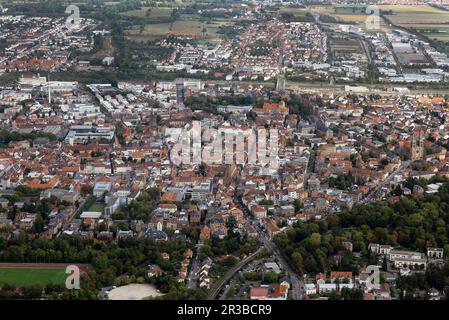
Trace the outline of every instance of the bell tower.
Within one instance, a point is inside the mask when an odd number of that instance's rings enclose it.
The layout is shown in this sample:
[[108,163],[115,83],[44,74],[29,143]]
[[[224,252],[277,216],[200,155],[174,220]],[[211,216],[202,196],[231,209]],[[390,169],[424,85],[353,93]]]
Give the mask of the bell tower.
[[424,130],[421,128],[417,129],[415,129],[412,136],[411,155],[411,160],[419,160],[423,159],[424,155]]

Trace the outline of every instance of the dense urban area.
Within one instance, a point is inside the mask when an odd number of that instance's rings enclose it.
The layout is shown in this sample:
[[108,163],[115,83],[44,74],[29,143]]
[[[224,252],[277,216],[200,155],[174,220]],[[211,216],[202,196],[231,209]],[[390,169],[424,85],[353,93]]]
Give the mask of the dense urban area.
[[[29,1],[0,1],[0,299],[181,300],[446,300],[449,295],[449,101],[449,1],[399,0],[359,1],[194,0],[178,1],[131,0]],[[80,290],[69,290],[66,285],[66,266],[76,265],[81,273]]]

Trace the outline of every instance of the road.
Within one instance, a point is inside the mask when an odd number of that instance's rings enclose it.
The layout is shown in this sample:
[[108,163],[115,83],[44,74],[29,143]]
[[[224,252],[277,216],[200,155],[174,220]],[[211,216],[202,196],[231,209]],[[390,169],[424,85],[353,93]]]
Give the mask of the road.
[[381,189],[387,185],[394,177],[395,176],[399,174],[405,169],[410,166],[410,165],[413,161],[408,160],[410,161],[405,161],[400,164],[396,170],[392,173],[383,181],[368,194],[362,202],[369,203],[379,200],[380,194]]
[[[330,85],[328,81],[324,82],[312,82],[288,80],[286,84],[286,90],[298,91],[300,92],[314,94],[332,94],[345,92],[345,84],[338,84]],[[405,95],[400,92],[391,91],[391,89],[398,86],[398,84],[372,84],[364,81],[362,81],[352,84],[356,86],[365,86],[369,88],[371,92],[385,96],[391,96],[395,97]],[[248,81],[236,81],[214,80],[205,81],[209,86],[222,85],[228,86],[231,85],[243,85],[250,84],[254,86],[261,86],[267,88],[274,88],[276,84],[272,82]],[[432,95],[442,95],[449,94],[449,89],[441,87],[442,88],[434,88],[423,85],[418,88],[415,88],[409,84],[405,85],[401,85],[401,87],[409,87],[411,95],[417,94],[421,95],[425,94]]]
[[282,269],[287,273],[289,277],[291,282],[291,286],[292,294],[294,300],[302,300],[304,296],[304,292],[303,290],[304,286],[303,283],[296,273],[294,272],[286,261],[279,249],[268,236],[267,233],[262,230],[258,224],[258,221],[252,217],[248,210],[243,204],[240,199],[236,198],[234,202],[235,202],[238,206],[245,214],[256,230],[259,236],[259,241],[262,242],[264,247],[272,252],[273,256],[277,259],[278,263]]
[[[239,278],[237,273],[230,281],[223,291],[222,291],[220,295],[219,300],[226,300],[227,295],[230,289],[236,286],[240,279]],[[243,268],[239,271],[244,273],[255,268],[260,261],[260,260],[256,259],[258,260],[254,260],[249,263]],[[240,292],[244,290],[245,286],[241,286],[240,288]]]
[[363,47],[368,60],[368,65],[372,65],[373,62],[372,59],[369,47],[364,38],[360,38],[361,43]]
[[304,296],[303,288],[303,284],[301,280],[295,272],[291,269],[289,265],[284,258],[282,254],[278,248],[263,230],[259,229],[261,228],[255,224],[254,224],[257,231],[259,235],[259,239],[263,242],[265,248],[269,249],[273,254],[276,258],[280,266],[288,275],[291,282],[291,288],[292,292],[293,300],[302,300]]
[[196,251],[192,260],[192,264],[190,272],[188,278],[188,288],[191,289],[196,289],[198,284],[198,274],[200,270],[200,264],[198,260],[198,258],[201,248],[201,243],[199,242],[196,246]]
[[[320,61],[324,63],[325,62],[326,62],[328,57],[327,54],[326,42],[326,38],[322,37],[324,38],[321,38],[320,49]],[[319,26],[321,25],[320,18],[320,14],[318,13],[312,13],[312,15],[314,19],[316,24]]]
[[215,283],[214,284],[210,291],[209,295],[208,300],[214,300],[222,289],[232,278],[238,271],[255,258],[262,252],[263,248],[261,247],[255,252],[244,259],[242,260],[233,267],[221,278]]

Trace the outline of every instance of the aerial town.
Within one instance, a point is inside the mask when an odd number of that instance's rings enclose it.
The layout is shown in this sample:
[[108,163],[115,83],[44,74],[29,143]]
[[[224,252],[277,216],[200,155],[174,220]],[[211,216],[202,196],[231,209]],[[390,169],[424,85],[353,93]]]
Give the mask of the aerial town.
[[[380,25],[373,31],[357,14],[368,20],[364,0],[355,5],[350,1],[318,1],[310,6],[307,1],[233,0],[214,5],[194,0],[178,7],[167,2],[126,0],[95,4],[87,1],[71,25],[65,4],[33,4],[36,15],[14,0],[0,10],[0,299],[212,300],[446,300],[449,295],[449,100],[449,42],[448,29],[424,31],[401,23],[402,15],[434,15],[449,21],[449,2],[413,1],[418,9],[407,11],[410,1],[378,1]],[[66,266],[75,265],[81,271],[81,287],[76,290],[64,286]],[[36,276],[25,277],[20,273],[32,270]]]

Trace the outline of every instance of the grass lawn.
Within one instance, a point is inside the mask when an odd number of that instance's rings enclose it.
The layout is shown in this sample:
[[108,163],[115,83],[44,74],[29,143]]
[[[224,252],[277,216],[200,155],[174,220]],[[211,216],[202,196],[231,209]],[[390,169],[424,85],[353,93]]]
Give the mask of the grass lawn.
[[52,284],[64,284],[66,279],[68,275],[65,272],[65,268],[0,268],[0,285],[8,284],[17,287],[28,286],[33,285],[38,283],[43,285]]
[[87,210],[87,211],[96,212],[103,212],[103,211],[105,207],[105,205],[100,203],[95,203],[91,205]]

